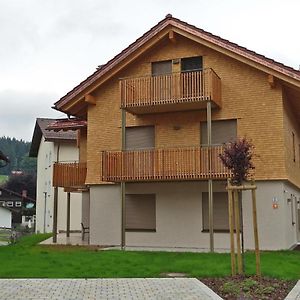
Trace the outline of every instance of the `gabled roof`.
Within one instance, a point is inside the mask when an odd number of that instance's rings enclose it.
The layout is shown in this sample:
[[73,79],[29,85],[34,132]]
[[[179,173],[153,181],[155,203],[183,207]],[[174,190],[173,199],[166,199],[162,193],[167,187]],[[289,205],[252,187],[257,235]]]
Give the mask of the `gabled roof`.
[[[27,196],[23,196],[23,195],[14,191],[1,187],[0,186],[0,191],[8,193],[8,194],[16,196],[16,197],[29,202],[36,202],[36,200],[32,198]],[[1,197],[0,199],[1,201]]]
[[58,120],[54,119],[44,118],[37,118],[36,121],[30,149],[29,154],[30,157],[37,157],[40,143],[42,137],[43,135],[46,141],[57,142],[72,142],[76,141],[77,136],[75,131],[64,131],[58,132],[47,130],[46,129],[50,124]]
[[74,99],[78,100],[83,99],[86,94],[91,92],[98,86],[97,83],[101,78],[140,48],[142,46],[164,30],[169,29],[165,34],[172,30],[178,34],[182,34],[192,39],[196,39],[206,46],[225,53],[230,56],[232,56],[244,62],[255,66],[269,72],[274,72],[274,75],[280,77],[282,80],[287,79],[293,80],[293,83],[300,87],[300,71],[294,69],[281,63],[238,45],[227,40],[182,21],[167,14],[166,18],[161,21],[142,36],[104,65],[99,66],[96,71],[58,101],[54,104],[53,108],[68,113],[73,113],[65,106],[69,106]]

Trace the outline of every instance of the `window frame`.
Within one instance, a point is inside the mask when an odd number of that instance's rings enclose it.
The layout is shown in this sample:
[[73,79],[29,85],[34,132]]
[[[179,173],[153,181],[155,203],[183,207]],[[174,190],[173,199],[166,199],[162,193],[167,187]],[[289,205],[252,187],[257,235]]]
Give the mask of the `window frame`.
[[14,206],[14,202],[12,201],[6,201],[6,207],[13,207]]

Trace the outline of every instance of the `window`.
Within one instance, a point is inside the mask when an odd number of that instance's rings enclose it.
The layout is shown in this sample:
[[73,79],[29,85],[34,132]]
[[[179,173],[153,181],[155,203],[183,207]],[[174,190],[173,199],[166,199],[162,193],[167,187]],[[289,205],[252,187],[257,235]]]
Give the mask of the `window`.
[[183,72],[200,71],[201,71],[203,67],[203,64],[202,57],[200,56],[196,57],[182,58],[181,61],[181,71]]
[[[215,145],[219,145],[230,141],[236,139],[237,135],[237,121],[235,120],[222,120],[218,121],[212,121],[212,144]],[[201,122],[200,128],[201,134],[201,139],[200,137],[201,145],[206,145],[207,143],[207,123],[205,122]]]
[[125,222],[125,229],[129,231],[156,231],[156,203],[155,194],[127,194],[125,200],[126,202],[125,207],[126,207],[125,211],[126,215]]
[[169,60],[167,61],[153,62],[152,65],[152,76],[159,76],[161,77],[154,78],[151,82],[151,95],[154,101],[158,101],[167,100],[171,98],[172,96],[172,77],[170,76],[164,76],[162,75],[167,75],[172,73],[172,62],[173,61]]
[[147,149],[156,147],[155,146],[155,130],[154,126],[143,126],[141,127],[127,127],[125,131],[125,144],[126,150],[143,149]]
[[296,161],[296,157],[295,142],[295,135],[293,131],[292,134],[292,144],[293,158],[294,163]]
[[[228,202],[227,193],[223,192],[218,192],[213,194],[213,223],[214,231],[229,231],[229,227],[228,206]],[[204,192],[206,193],[202,193],[202,212],[203,230],[205,231],[209,230],[209,210],[208,197],[208,193]]]
[[164,61],[154,62],[152,64],[152,75],[155,76],[161,75],[168,74],[172,73],[172,61],[170,60],[166,60],[168,61]]
[[13,207],[13,202],[11,201],[7,201],[6,204],[7,207]]
[[15,203],[15,207],[21,207],[22,205],[23,204],[19,201],[16,201]]

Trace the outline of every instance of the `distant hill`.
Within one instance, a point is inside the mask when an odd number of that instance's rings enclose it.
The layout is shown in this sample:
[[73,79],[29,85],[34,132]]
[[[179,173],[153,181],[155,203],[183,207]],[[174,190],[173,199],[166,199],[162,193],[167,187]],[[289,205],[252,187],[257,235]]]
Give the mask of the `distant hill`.
[[26,142],[22,140],[17,140],[16,138],[4,137],[0,137],[0,149],[5,155],[9,157],[10,163],[6,167],[0,168],[0,175],[10,175],[12,171],[18,170],[22,171],[27,174],[36,174],[36,158],[29,158],[28,155],[30,147],[31,142]]

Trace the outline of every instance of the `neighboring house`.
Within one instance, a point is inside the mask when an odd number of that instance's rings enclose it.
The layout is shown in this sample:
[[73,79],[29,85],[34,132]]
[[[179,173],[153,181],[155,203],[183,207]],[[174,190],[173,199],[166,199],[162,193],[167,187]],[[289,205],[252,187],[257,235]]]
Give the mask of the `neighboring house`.
[[[83,192],[83,218],[90,229],[90,244],[150,247],[176,247],[204,249],[210,249],[208,191],[208,180],[213,179],[214,249],[219,250],[229,248],[229,234],[226,180],[230,175],[217,156],[222,150],[222,143],[245,135],[255,146],[255,171],[260,245],[262,249],[287,249],[300,241],[299,201],[300,197],[300,72],[168,15],[164,19],[54,104],[54,109],[87,121],[87,129],[80,129],[79,138],[80,163],[87,163],[86,175],[75,165],[67,170],[65,164],[57,164],[54,185],[81,190],[79,186],[89,188],[89,192]],[[250,192],[243,192],[243,215],[245,248],[254,248]],[[208,143],[207,126],[212,117],[212,146]]]
[[0,187],[0,207],[8,208],[11,211],[12,215],[12,221],[11,221],[13,226],[20,225],[26,225],[21,221],[26,217],[31,217],[36,214],[35,213],[35,199],[28,197],[26,191],[23,191],[22,194],[13,191],[2,187]]
[[11,210],[5,207],[2,207],[0,204],[0,228],[11,228],[12,226],[12,215]]
[[[57,161],[66,163],[77,162],[78,160],[78,148],[76,142],[76,131],[68,131],[58,132],[46,130],[47,126],[56,121],[57,119],[37,118],[34,130],[29,156],[33,157],[37,157],[37,179],[36,228],[36,232],[52,232],[53,220],[53,198],[54,190],[52,186],[53,172],[53,163]],[[77,193],[72,193],[71,200],[71,230],[76,231],[81,230],[81,194]],[[62,187],[58,192],[59,197],[58,206],[59,213],[58,218],[58,231],[66,231],[67,198]]]

